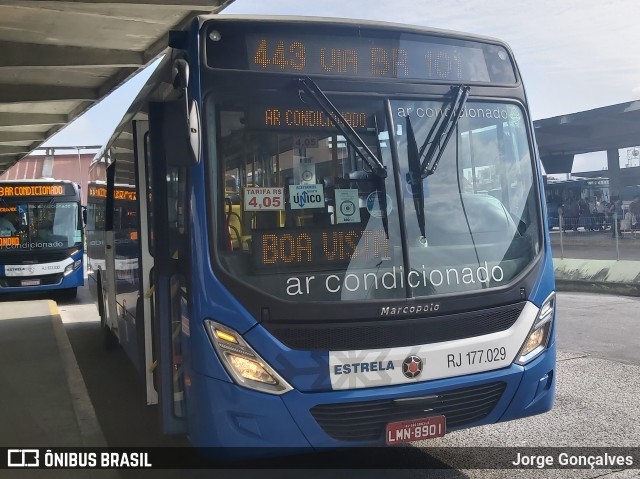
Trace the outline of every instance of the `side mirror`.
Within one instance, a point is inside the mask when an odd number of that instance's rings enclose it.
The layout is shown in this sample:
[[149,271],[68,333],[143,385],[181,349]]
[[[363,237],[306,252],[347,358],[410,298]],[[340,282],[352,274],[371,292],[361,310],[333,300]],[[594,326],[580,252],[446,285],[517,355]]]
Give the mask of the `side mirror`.
[[200,125],[199,111],[195,102],[191,102],[191,105],[187,108],[186,102],[181,99],[172,102],[161,103],[163,112],[162,115],[162,135],[163,147],[168,165],[176,167],[188,167],[197,164],[199,160],[200,146]]
[[181,58],[174,61],[172,70],[173,80],[173,85],[174,89],[183,91],[187,89],[189,82],[189,72],[190,74],[189,66],[186,60]]
[[189,81],[189,66],[185,59],[177,59],[173,66],[173,87],[180,92],[180,99],[165,103],[163,118],[162,136],[168,164],[177,167],[188,167],[198,163],[200,154],[200,116],[198,106],[195,101],[189,101],[187,89]]

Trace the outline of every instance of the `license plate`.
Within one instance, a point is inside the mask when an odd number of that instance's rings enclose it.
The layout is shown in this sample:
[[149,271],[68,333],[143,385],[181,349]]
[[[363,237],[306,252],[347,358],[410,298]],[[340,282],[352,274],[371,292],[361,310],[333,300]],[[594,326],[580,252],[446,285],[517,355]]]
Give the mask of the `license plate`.
[[21,286],[36,286],[40,285],[40,279],[29,279],[25,280],[21,280]]
[[440,437],[445,435],[446,429],[446,417],[442,415],[418,419],[395,422],[387,424],[386,433],[386,445],[393,445]]

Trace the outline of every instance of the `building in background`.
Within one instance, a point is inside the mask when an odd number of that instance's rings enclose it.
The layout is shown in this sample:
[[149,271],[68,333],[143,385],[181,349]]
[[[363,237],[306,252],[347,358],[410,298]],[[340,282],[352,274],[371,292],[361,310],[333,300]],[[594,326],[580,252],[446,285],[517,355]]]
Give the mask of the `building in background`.
[[28,179],[51,178],[58,180],[69,180],[79,184],[81,190],[82,205],[87,206],[87,189],[89,166],[96,153],[98,147],[93,149],[65,147],[47,149],[41,154],[32,154],[19,161],[0,176],[0,180],[19,180]]

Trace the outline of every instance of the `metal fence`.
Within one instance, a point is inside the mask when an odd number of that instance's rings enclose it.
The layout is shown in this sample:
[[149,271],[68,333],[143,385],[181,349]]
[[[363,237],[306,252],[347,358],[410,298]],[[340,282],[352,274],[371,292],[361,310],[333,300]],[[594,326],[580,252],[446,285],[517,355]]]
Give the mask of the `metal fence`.
[[622,218],[617,215],[595,215],[574,217],[560,216],[554,219],[550,218],[549,225],[553,256],[559,258],[601,259],[614,260],[625,260],[640,261],[640,226],[636,218],[627,213]]

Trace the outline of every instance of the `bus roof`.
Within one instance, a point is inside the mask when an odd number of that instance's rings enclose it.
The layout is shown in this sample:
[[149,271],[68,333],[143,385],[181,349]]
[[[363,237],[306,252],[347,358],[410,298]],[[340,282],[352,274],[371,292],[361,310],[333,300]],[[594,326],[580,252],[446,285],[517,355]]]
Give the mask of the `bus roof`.
[[251,15],[225,15],[216,14],[214,15],[204,15],[197,17],[201,24],[212,19],[217,22],[251,21],[269,23],[332,23],[336,25],[351,26],[358,26],[390,30],[396,30],[409,33],[422,34],[427,34],[446,37],[454,37],[462,39],[476,41],[499,44],[507,48],[511,56],[514,57],[508,44],[501,40],[494,37],[478,35],[466,32],[442,29],[402,23],[356,19],[339,18],[331,17],[305,16]]
[[72,184],[77,186],[77,183],[70,180],[61,180],[50,178],[40,178],[38,179],[14,179],[0,180],[0,183],[12,184],[39,183],[61,183]]

